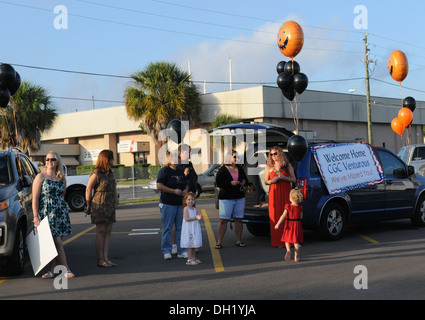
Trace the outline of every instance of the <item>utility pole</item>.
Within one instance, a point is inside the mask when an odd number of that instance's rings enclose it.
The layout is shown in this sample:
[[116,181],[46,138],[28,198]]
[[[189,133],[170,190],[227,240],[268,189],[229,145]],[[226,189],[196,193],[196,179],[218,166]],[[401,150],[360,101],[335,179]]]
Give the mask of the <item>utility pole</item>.
[[369,62],[372,62],[368,59],[369,53],[368,45],[367,39],[368,33],[365,33],[363,38],[365,51],[365,58],[363,62],[365,66],[366,76],[366,93],[367,115],[367,119],[368,139],[368,143],[372,145],[372,128],[371,115],[370,94],[369,73]]

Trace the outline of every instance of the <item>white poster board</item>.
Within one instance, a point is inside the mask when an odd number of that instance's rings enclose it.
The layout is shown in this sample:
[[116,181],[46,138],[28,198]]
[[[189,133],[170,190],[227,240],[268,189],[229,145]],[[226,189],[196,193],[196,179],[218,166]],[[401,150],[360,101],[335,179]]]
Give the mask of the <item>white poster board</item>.
[[382,182],[384,177],[382,168],[373,151],[369,145],[358,143],[334,144],[320,144],[313,147],[312,151],[318,167],[329,193],[333,194],[380,183]]
[[36,275],[50,262],[58,255],[51,232],[47,217],[41,221],[39,226],[27,236],[26,242],[29,255],[34,273]]

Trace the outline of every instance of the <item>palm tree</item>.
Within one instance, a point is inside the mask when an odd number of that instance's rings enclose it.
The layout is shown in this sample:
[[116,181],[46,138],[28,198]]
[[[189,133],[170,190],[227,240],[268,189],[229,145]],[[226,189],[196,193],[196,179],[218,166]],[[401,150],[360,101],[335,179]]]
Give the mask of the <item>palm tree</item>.
[[131,86],[127,87],[124,94],[126,109],[128,116],[135,120],[141,120],[141,125],[156,141],[160,131],[166,128],[169,121],[176,119],[190,121],[195,123],[200,120],[201,106],[200,94],[197,88],[190,80],[190,75],[186,72],[180,70],[175,63],[159,62],[151,63],[142,71],[137,72],[131,75],[133,81]]
[[41,132],[50,128],[57,116],[56,110],[53,107],[50,97],[44,88],[26,81],[23,81],[20,87],[17,91],[11,98],[8,107],[1,110],[0,123],[0,146],[4,149],[10,146],[16,146],[20,148],[25,152],[29,150],[35,151],[39,149],[41,142]]
[[237,123],[241,120],[240,119],[232,115],[226,114],[222,114],[220,115],[219,115],[211,121],[211,125],[213,129],[227,124]]

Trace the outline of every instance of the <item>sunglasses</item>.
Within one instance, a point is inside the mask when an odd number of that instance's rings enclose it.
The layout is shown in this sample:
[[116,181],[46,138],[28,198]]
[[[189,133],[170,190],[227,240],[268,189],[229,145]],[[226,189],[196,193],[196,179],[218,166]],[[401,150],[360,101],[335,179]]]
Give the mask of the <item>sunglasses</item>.
[[271,156],[274,156],[279,154],[276,152],[274,153],[270,153]]
[[49,161],[54,162],[58,160],[55,158],[47,158],[45,159],[47,163]]

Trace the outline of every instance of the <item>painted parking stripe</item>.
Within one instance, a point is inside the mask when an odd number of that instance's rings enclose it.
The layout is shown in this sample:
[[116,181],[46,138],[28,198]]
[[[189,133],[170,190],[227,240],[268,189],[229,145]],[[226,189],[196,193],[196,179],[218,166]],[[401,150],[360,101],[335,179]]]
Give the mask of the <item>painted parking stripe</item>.
[[379,244],[379,241],[373,239],[367,236],[360,234],[358,234],[356,235],[363,239],[367,241],[372,243],[373,244]]
[[208,237],[209,244],[212,255],[214,266],[215,272],[222,272],[224,271],[224,267],[222,261],[220,253],[220,250],[214,248],[216,244],[215,236],[210,223],[207,213],[205,209],[202,209],[203,218]]

